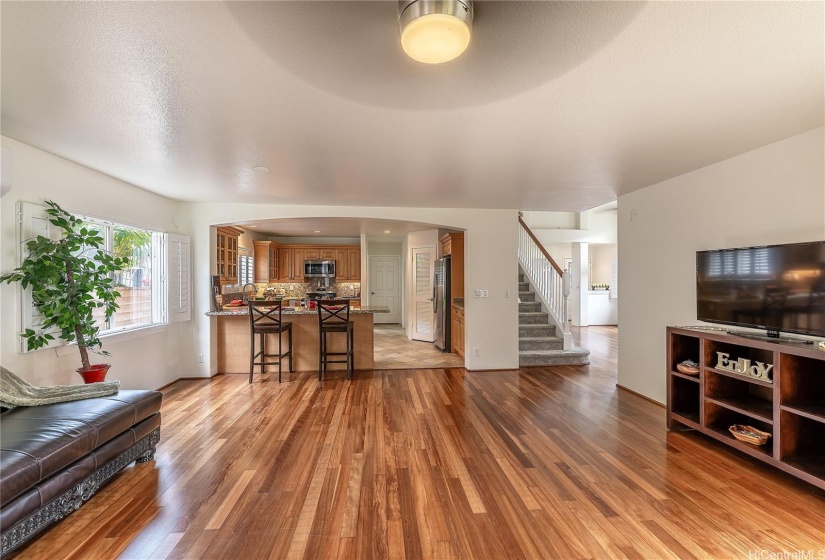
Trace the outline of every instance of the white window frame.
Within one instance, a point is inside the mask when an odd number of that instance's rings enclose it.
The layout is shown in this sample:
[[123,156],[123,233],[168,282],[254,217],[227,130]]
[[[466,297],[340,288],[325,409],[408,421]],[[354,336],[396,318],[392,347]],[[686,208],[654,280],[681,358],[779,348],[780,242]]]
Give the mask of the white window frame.
[[100,337],[161,325],[166,323],[164,312],[165,307],[163,303],[165,291],[163,268],[163,264],[165,253],[165,248],[163,244],[163,233],[151,229],[98,218],[75,214],[76,217],[86,222],[105,228],[105,250],[111,254],[114,244],[114,228],[120,227],[143,230],[151,233],[152,239],[151,243],[152,281],[152,318],[151,322],[112,328],[101,328]]
[[[169,323],[191,320],[191,262],[190,239],[186,236],[161,232],[145,227],[72,212],[76,216],[84,221],[106,227],[106,250],[112,250],[114,227],[119,226],[144,230],[152,233],[152,322],[100,330],[100,337],[108,345],[154,334],[162,330]],[[23,202],[17,202],[18,266],[25,256],[25,245],[32,236],[30,222],[36,221],[43,222],[48,218],[45,206]],[[34,311],[31,303],[30,290],[24,290],[18,285],[19,303],[18,334],[27,328],[32,328]],[[57,338],[43,348],[54,348],[60,357],[75,352],[76,342],[67,343]],[[18,335],[18,353],[29,353],[25,341]],[[47,228],[43,232],[37,231],[33,233],[53,235],[53,231]],[[170,245],[174,247],[174,251],[169,250]]]

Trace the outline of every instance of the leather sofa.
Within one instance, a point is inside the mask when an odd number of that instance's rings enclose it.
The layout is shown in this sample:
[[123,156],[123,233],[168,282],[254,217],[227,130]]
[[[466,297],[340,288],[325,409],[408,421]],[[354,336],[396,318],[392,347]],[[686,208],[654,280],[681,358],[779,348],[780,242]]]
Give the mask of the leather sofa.
[[92,497],[100,487],[132,462],[144,462],[152,460],[160,434],[162,393],[153,391],[122,390],[111,396],[32,407],[13,408],[0,414],[0,534],[2,538],[0,557],[4,557],[48,527],[71,513]]

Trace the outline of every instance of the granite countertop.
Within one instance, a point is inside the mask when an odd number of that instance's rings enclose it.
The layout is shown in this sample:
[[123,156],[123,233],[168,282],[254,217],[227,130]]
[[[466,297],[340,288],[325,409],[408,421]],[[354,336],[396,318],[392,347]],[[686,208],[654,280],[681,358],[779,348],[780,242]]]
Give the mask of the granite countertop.
[[[221,311],[210,311],[205,313],[206,316],[249,316],[248,307],[244,306],[235,308],[225,309]],[[362,306],[359,308],[350,308],[350,314],[365,314],[388,313],[391,312],[387,306]],[[300,315],[313,315],[317,314],[317,310],[298,309],[288,308],[284,308],[283,313],[284,316]]]

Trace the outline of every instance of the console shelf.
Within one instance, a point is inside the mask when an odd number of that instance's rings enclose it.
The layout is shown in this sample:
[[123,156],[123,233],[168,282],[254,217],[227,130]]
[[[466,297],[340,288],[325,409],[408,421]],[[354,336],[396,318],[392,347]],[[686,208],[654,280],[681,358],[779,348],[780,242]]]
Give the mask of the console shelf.
[[[696,430],[751,456],[757,458],[825,490],[825,352],[814,347],[744,338],[716,331],[668,327],[667,332],[667,420],[669,430]],[[736,440],[728,429],[735,424],[745,424],[773,435],[764,447]],[[732,363],[742,358],[742,364],[762,368],[774,366],[767,371],[770,381],[720,368],[720,355]],[[698,377],[686,376],[676,371],[676,364],[688,358],[700,364],[700,373]]]

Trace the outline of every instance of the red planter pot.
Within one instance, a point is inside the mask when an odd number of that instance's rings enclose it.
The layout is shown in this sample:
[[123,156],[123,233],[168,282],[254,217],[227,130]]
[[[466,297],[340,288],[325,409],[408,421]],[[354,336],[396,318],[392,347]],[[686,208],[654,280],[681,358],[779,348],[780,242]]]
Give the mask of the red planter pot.
[[107,373],[111,366],[110,364],[96,364],[87,369],[83,368],[79,368],[76,370],[83,378],[86,384],[104,381]]

